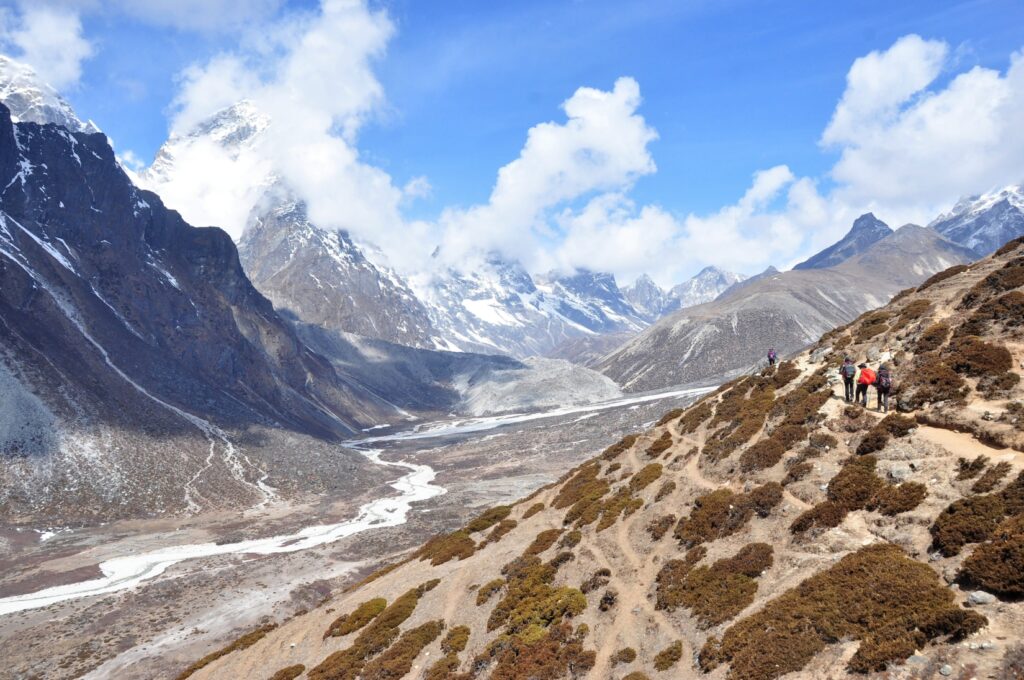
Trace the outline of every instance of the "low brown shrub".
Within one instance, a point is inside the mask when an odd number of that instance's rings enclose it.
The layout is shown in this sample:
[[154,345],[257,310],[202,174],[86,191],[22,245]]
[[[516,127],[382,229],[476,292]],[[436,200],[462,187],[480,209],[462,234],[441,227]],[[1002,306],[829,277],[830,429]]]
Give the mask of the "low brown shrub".
[[800,371],[792,361],[784,361],[779,364],[776,372],[772,377],[772,386],[777,390],[781,389],[800,376]]
[[471,632],[470,627],[463,625],[459,625],[450,629],[441,643],[441,651],[447,654],[461,652],[466,648]]
[[881,487],[866,508],[873,509],[886,516],[892,516],[915,509],[927,497],[927,488],[923,484],[915,482],[905,482],[898,485],[888,485]]
[[605,471],[605,476],[612,476],[616,472],[621,469],[621,464],[617,462],[609,464],[609,465]]
[[293,680],[301,675],[305,671],[306,667],[302,664],[296,664],[279,669],[269,680]]
[[679,422],[678,430],[680,434],[691,434],[697,430],[700,426],[710,418],[713,412],[713,407],[710,400],[704,400],[686,410]]
[[608,447],[600,456],[600,458],[607,461],[615,459],[632,447],[640,436],[639,434],[628,434],[616,443]]
[[483,585],[478,589],[476,599],[476,606],[483,606],[491,597],[493,595],[501,590],[505,584],[505,579],[501,578],[496,578]]
[[659,502],[670,495],[676,488],[676,482],[669,480],[662,484],[654,498],[654,502]]
[[923,330],[917,339],[914,347],[916,353],[921,354],[933,351],[939,349],[949,338],[951,330],[949,324],[943,321],[939,321],[929,326]]
[[562,623],[563,619],[572,617],[584,611],[587,603],[584,594],[575,588],[554,586],[553,582],[557,571],[557,566],[543,563],[534,555],[523,555],[503,567],[502,572],[506,579],[505,594],[492,610],[487,623],[488,632],[504,626],[506,634],[516,636],[530,630],[537,631]]
[[617,591],[613,589],[608,589],[602,596],[599,601],[598,609],[602,612],[606,612],[616,605],[618,597]]
[[681,641],[676,641],[658,653],[654,659],[654,666],[656,670],[661,671],[667,670],[677,664],[682,657],[683,647]]
[[455,559],[463,560],[473,555],[476,549],[476,543],[465,530],[458,530],[449,534],[443,534],[430,539],[414,554],[419,560],[429,560],[434,567]]
[[532,504],[524,513],[523,518],[524,520],[528,519],[538,513],[545,509],[545,504],[541,502]]
[[860,509],[866,506],[884,484],[883,480],[874,473],[877,461],[873,456],[863,456],[849,460],[828,484],[826,495],[828,499],[849,511]]
[[529,636],[501,636],[490,645],[483,659],[478,659],[478,663],[485,665],[493,660],[495,667],[489,678],[493,680],[533,680],[539,678],[583,677],[595,664],[596,652],[584,650],[582,637],[573,633],[571,626],[567,624],[556,624]]
[[553,545],[562,534],[562,530],[558,529],[547,529],[537,534],[531,544],[524,550],[524,555],[537,555],[545,551]]
[[808,437],[808,431],[806,427],[799,425],[785,423],[775,428],[771,434],[771,438],[780,444],[785,450],[789,450],[796,444]]
[[832,435],[822,432],[811,433],[809,440],[809,445],[815,449],[824,450],[828,450],[834,448],[838,445],[838,440]]
[[962,298],[958,308],[963,309],[972,308],[989,299],[998,295],[1024,286],[1024,257],[1016,257],[1007,262],[1002,268],[991,273],[972,287]]
[[662,476],[663,466],[658,463],[650,463],[640,470],[630,479],[629,486],[630,491],[635,493],[642,490]]
[[659,427],[667,424],[674,420],[676,420],[682,416],[685,410],[682,408],[676,408],[667,412],[657,421],[655,426]]
[[989,457],[980,455],[972,460],[962,458],[958,458],[957,465],[957,473],[956,480],[961,481],[975,478],[979,475],[989,462]]
[[673,513],[655,518],[647,525],[646,529],[654,541],[659,541],[676,522],[677,518]]
[[888,444],[889,438],[889,434],[883,429],[876,426],[870,430],[863,436],[855,451],[856,455],[862,456],[882,450]]
[[264,638],[268,633],[277,628],[277,624],[268,624],[260,627],[243,635],[224,647],[203,657],[203,658],[189,666],[186,670],[177,676],[176,680],[184,680],[215,661],[233,652],[249,648]]
[[435,640],[441,633],[444,628],[444,622],[440,620],[435,620],[405,631],[398,640],[379,656],[366,664],[360,677],[364,680],[398,680],[406,676],[412,669],[413,663],[425,647]]
[[488,529],[509,516],[512,509],[511,507],[502,505],[491,508],[470,522],[465,528],[466,533],[476,533]]
[[609,569],[605,568],[601,568],[596,571],[581,584],[580,591],[585,594],[606,586],[610,582],[611,573]]
[[883,310],[870,312],[861,317],[859,325],[854,334],[854,341],[858,343],[863,343],[873,338],[889,329],[888,322],[890,318],[890,313]]
[[563,549],[570,549],[579,544],[582,538],[582,531],[575,529],[566,533],[561,539],[558,544],[559,547]]
[[770,468],[779,462],[786,451],[785,447],[773,438],[768,438],[757,442],[748,448],[740,457],[740,469],[745,472],[751,472]]
[[552,503],[552,507],[559,509],[569,507],[563,520],[566,525],[576,521],[586,514],[590,522],[596,520],[603,496],[610,490],[611,486],[608,481],[597,477],[600,470],[600,465],[584,465],[562,486]]
[[913,419],[896,413],[888,415],[882,419],[878,426],[894,437],[900,438],[909,435],[913,430],[917,428],[917,422]]
[[650,680],[649,676],[639,671],[635,671],[628,674],[621,679],[623,680]]
[[956,606],[953,592],[940,584],[937,574],[928,566],[909,558],[896,545],[875,543],[847,556],[830,568],[809,578],[730,627],[721,639],[710,638],[699,654],[699,665],[707,672],[724,663],[730,663],[729,677],[747,680],[772,680],[787,673],[799,671],[819,652],[840,640],[860,640],[861,644],[847,667],[854,672],[877,670],[879,665],[901,662],[915,650],[904,644],[893,645],[890,641],[909,635],[924,641],[945,637],[957,641],[978,630],[988,622],[983,616]]
[[386,607],[388,602],[383,598],[374,598],[359,605],[352,612],[342,615],[332,622],[323,635],[324,639],[328,637],[341,637],[352,633],[362,628],[379,615]]
[[935,353],[918,354],[913,360],[900,388],[899,403],[901,408],[917,409],[928,403],[946,401],[960,403],[969,390],[961,377]]
[[1024,598],[1024,515],[1018,515],[1002,522],[995,530],[990,540],[977,547],[971,555],[964,561],[959,576],[960,580],[972,587],[977,587],[1008,598]]
[[610,660],[613,666],[621,664],[625,664],[632,663],[637,657],[636,651],[630,647],[626,647],[613,653]]
[[904,326],[908,323],[924,316],[932,308],[932,304],[928,299],[919,298],[913,300],[905,305],[899,314],[899,323],[900,327]]
[[648,446],[645,452],[648,457],[656,457],[662,454],[672,446],[673,442],[671,433],[666,430],[661,436]]
[[956,555],[965,544],[984,541],[992,535],[1005,513],[1005,503],[996,493],[991,495],[971,496],[954,502],[939,514],[931,528],[934,547],[947,557]]
[[801,462],[794,465],[789,468],[785,477],[782,482],[782,485],[785,486],[803,480],[813,469],[813,465],[809,462]]
[[991,492],[1008,475],[1012,468],[1010,463],[1003,461],[989,468],[985,472],[974,484],[971,488],[971,492],[975,494],[982,494]]
[[690,515],[681,519],[676,526],[674,534],[684,545],[691,546],[731,535],[742,529],[755,514],[765,518],[782,499],[782,488],[780,484],[772,482],[755,488],[748,493],[734,493],[728,489],[719,489],[696,499]]
[[500,541],[503,537],[516,528],[518,524],[516,520],[508,519],[503,519],[497,524],[487,536],[486,543],[494,543]]
[[978,383],[978,390],[982,395],[988,399],[998,399],[1009,398],[1016,387],[1020,384],[1021,378],[1017,373],[1011,372],[1007,372],[1002,374],[983,376]]
[[[644,501],[637,497],[633,496],[629,488],[622,488],[601,505],[599,513],[600,519],[596,528],[598,532],[602,531],[612,526],[620,516],[629,516],[644,506]],[[581,522],[587,518],[581,518]]]
[[845,508],[836,503],[826,500],[801,513],[790,526],[791,533],[800,534],[815,528],[827,529],[835,527],[842,523],[848,512]]
[[946,362],[955,372],[973,377],[994,376],[1002,374],[1010,370],[1013,366],[1012,354],[1003,346],[986,342],[975,336],[969,336],[953,340],[943,354],[943,358]]
[[933,275],[927,279],[917,288],[917,292],[923,291],[931,287],[940,282],[964,272],[969,269],[969,265],[957,264]]

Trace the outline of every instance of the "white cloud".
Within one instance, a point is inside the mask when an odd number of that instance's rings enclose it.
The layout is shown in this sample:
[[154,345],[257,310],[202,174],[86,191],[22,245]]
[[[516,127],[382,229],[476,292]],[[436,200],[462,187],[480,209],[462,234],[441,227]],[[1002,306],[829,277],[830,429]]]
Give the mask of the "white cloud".
[[93,54],[93,45],[83,37],[81,23],[78,13],[72,9],[37,3],[23,3],[17,12],[8,12],[5,17],[2,42],[16,50],[15,57],[30,65],[42,79],[56,89],[67,89],[76,86],[81,76],[82,62]]

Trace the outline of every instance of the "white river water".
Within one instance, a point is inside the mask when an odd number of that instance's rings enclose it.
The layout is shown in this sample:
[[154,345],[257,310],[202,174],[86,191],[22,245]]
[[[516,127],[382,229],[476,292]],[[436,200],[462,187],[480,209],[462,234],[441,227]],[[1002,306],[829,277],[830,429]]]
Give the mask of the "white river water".
[[231,554],[276,554],[294,552],[330,543],[372,528],[395,526],[405,523],[413,503],[427,500],[445,493],[446,489],[432,483],[437,473],[429,466],[403,462],[388,462],[380,459],[381,450],[362,447],[386,441],[425,439],[486,431],[507,425],[560,416],[604,410],[668,398],[696,396],[714,387],[681,390],[617,399],[612,401],[556,409],[543,412],[476,418],[437,425],[429,425],[391,435],[366,438],[348,443],[375,464],[407,470],[406,474],[390,484],[399,494],[371,501],[363,506],[355,518],[336,524],[309,526],[290,534],[223,544],[207,543],[174,546],[110,559],[99,564],[103,577],[44,589],[39,591],[0,599],[0,616],[84,597],[108,594],[131,588],[161,574],[171,566],[188,560]]

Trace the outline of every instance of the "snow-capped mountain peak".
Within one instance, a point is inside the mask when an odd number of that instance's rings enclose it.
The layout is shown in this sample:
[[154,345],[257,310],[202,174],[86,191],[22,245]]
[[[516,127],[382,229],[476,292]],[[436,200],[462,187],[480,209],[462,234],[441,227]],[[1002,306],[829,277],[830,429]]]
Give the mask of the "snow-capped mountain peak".
[[949,213],[941,215],[928,225],[947,238],[970,249],[979,257],[989,254],[1007,241],[1024,234],[1024,185],[1012,185],[980,195],[961,198]]
[[56,90],[42,80],[30,66],[0,54],[0,100],[10,109],[12,121],[34,122],[40,124],[57,124],[73,132],[94,133],[100,132],[99,128],[91,121],[84,122],[79,119],[70,105]]

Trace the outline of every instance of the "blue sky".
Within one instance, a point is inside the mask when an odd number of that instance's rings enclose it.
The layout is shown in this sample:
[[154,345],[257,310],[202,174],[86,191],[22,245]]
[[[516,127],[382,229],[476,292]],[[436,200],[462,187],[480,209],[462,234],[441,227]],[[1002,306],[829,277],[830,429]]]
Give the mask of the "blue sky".
[[[401,203],[401,219],[438,222],[444,211],[486,204],[495,186],[497,170],[519,156],[529,129],[542,122],[566,120],[559,106],[582,86],[609,92],[619,77],[629,76],[638,83],[643,101],[635,111],[658,136],[645,147],[658,170],[633,173],[616,192],[626,193],[636,212],[653,205],[684,223],[687,215],[707,219],[736,202],[752,187],[753,173],[785,165],[794,180],[809,178],[829,202],[837,182],[832,171],[849,141],[826,149],[818,143],[844,93],[852,63],[874,51],[883,52],[911,33],[946,44],[947,53],[926,88],[939,93],[954,77],[978,66],[1006,74],[1012,54],[1024,48],[1024,3],[1014,0],[883,2],[759,2],[744,0],[693,2],[574,0],[505,2],[393,0],[369,4],[369,11],[384,10],[393,29],[384,52],[367,60],[383,91],[352,142],[364,163],[384,171],[399,188],[415,177],[428,179],[430,194]],[[81,61],[81,78],[62,89],[81,117],[92,118],[115,142],[119,151],[131,150],[147,163],[166,137],[183,70],[258,39],[259,27],[279,25],[297,12],[318,12],[318,2],[285,3],[257,0],[241,15],[237,0],[210,1],[224,12],[194,21],[156,9],[124,9],[128,1],[103,4],[87,1],[57,4],[80,17],[82,37],[90,43],[92,55]],[[772,252],[773,264],[782,265],[849,225],[849,217],[866,203],[860,197],[827,214],[817,231],[776,229],[769,238],[795,238],[791,250]],[[943,195],[890,207],[893,215],[914,217],[956,197]],[[1021,181],[1014,168],[999,168],[964,183],[963,192],[982,190],[1006,173],[1005,183]],[[547,210],[579,210],[605,189],[585,191]],[[563,240],[560,226],[538,239],[542,247],[554,247]],[[726,261],[727,266],[755,269],[769,262],[751,258]],[[762,210],[785,212],[785,193],[776,193]],[[703,263],[695,260],[682,269],[662,272],[661,280],[676,278]],[[10,25],[26,5],[8,4]],[[635,274],[636,266],[621,270],[624,277]]]

